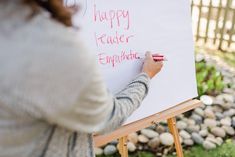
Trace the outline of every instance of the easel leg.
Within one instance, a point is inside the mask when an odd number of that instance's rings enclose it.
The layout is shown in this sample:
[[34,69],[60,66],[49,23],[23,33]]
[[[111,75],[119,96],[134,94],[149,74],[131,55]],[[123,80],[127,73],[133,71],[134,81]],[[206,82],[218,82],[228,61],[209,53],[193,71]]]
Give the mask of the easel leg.
[[176,121],[175,117],[168,119],[167,121],[169,129],[172,134],[174,138],[175,146],[177,154],[178,157],[183,157],[183,152],[182,147],[180,142],[178,130],[176,126]]
[[127,142],[127,136],[123,136],[125,137],[121,137],[119,140],[118,149],[119,147],[119,152],[121,156],[122,157],[128,157],[128,153]]

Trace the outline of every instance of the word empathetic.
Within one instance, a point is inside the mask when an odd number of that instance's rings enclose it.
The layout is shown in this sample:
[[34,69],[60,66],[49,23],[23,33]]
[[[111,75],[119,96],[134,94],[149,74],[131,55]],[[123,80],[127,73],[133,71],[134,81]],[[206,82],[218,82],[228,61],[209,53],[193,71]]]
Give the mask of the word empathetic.
[[110,66],[115,67],[117,63],[118,64],[119,64],[124,61],[138,60],[140,59],[139,54],[140,53],[130,50],[129,52],[125,51],[121,51],[121,53],[117,54],[110,55],[106,53],[100,53],[98,54],[98,58],[99,64],[104,65],[112,65]]
[[114,28],[115,22],[117,27],[121,27],[121,25],[125,23],[124,29],[129,30],[130,26],[130,18],[129,11],[127,10],[121,9],[115,10],[111,10],[105,11],[97,10],[97,8],[95,4],[94,7],[94,22],[98,22],[102,23],[107,22],[111,29]]

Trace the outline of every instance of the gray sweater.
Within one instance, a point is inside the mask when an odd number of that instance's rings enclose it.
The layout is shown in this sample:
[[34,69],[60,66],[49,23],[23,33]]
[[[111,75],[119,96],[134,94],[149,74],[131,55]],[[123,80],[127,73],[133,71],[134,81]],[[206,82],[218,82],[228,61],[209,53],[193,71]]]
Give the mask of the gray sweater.
[[140,74],[122,90],[118,93],[114,95],[109,93],[97,65],[94,53],[88,52],[83,46],[82,42],[75,38],[75,31],[65,27],[59,23],[51,19],[47,12],[42,11],[31,19],[27,18],[31,11],[28,7],[18,4],[20,0],[4,0],[0,2],[0,157],[94,157],[92,137],[92,133],[96,132],[105,133],[109,132],[119,127],[138,107],[146,95],[148,90],[149,78],[144,72]]

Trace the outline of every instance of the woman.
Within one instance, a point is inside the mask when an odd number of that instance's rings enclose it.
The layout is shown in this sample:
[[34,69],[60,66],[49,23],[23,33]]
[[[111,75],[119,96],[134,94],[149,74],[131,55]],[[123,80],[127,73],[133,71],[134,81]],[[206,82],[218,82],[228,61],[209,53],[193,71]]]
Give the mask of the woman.
[[154,62],[151,53],[147,53],[143,66],[142,71],[138,76],[116,95],[112,95],[107,92],[104,82],[96,64],[95,57],[90,53],[73,37],[75,32],[72,27],[71,18],[71,12],[64,7],[61,0],[29,0],[25,1],[17,0],[0,0],[0,112],[0,157],[94,157],[93,149],[92,136],[92,132],[99,132],[103,133],[111,131],[120,126],[131,113],[136,110],[148,92],[150,78],[154,77],[162,68],[162,62]]

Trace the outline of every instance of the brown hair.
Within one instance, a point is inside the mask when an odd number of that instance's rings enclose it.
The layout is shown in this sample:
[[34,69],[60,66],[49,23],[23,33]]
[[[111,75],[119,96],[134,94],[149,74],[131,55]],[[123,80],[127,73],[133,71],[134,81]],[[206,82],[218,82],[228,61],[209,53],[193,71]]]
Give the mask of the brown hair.
[[50,12],[52,17],[62,23],[67,26],[72,26],[72,12],[67,8],[63,5],[63,0],[24,0],[24,3],[28,5],[32,8],[33,12],[32,14],[38,13],[39,9],[38,7],[41,7],[45,9],[49,12]]

